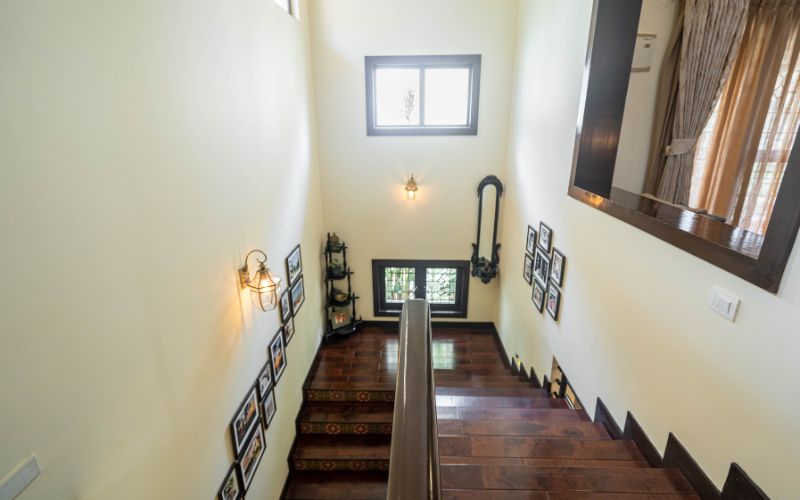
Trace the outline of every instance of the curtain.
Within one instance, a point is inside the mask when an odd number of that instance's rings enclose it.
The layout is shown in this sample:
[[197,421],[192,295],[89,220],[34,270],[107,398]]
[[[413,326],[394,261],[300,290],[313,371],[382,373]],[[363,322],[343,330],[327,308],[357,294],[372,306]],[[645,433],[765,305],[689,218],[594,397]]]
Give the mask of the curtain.
[[679,69],[679,85],[671,141],[665,152],[667,157],[659,184],[657,196],[671,203],[687,205],[689,201],[693,162],[693,151],[697,140],[712,111],[714,104],[737,53],[746,25],[748,0],[686,0]]
[[704,132],[705,139],[695,155],[696,169],[690,199],[691,205],[725,217],[733,224],[761,234],[765,232],[800,120],[799,75],[798,56],[800,52],[800,6],[785,0],[758,0],[752,2],[739,54],[709,124]]

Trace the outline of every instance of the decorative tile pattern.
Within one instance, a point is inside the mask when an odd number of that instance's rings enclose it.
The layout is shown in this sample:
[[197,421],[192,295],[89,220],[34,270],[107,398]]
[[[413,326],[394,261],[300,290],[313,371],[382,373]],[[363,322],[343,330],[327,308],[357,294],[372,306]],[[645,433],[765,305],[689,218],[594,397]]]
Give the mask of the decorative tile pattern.
[[343,471],[388,471],[389,465],[389,460],[324,460],[302,459],[294,459],[292,462],[295,470]]
[[300,422],[300,434],[329,434],[333,435],[338,434],[391,434],[392,430],[392,423],[335,423],[313,422]]
[[309,401],[345,401],[368,402],[394,402],[394,391],[347,390],[331,390],[309,389],[306,392],[306,399]]

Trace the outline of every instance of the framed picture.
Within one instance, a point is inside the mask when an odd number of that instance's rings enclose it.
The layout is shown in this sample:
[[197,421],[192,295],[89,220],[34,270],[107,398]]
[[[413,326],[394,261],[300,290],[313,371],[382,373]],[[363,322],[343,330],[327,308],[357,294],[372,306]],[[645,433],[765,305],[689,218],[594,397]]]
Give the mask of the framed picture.
[[280,315],[283,323],[286,323],[292,316],[291,304],[289,290],[288,288],[283,291],[280,297],[279,303]]
[[216,498],[218,500],[239,500],[243,498],[243,490],[237,471],[236,465],[234,463],[229,469],[221,486]]
[[271,389],[262,403],[262,413],[264,420],[264,427],[267,429],[276,411],[276,404],[274,394],[274,389]]
[[270,357],[275,383],[278,382],[286,366],[285,343],[284,344],[283,330],[279,329],[270,344],[269,351],[270,349]]
[[552,239],[552,230],[545,224],[541,221],[539,229],[539,234],[538,243],[540,248],[544,249],[546,253],[549,253],[551,249]]
[[304,280],[302,275],[299,280],[292,286],[290,294],[291,301],[292,313],[296,316],[305,299],[304,292]]
[[548,312],[554,320],[558,320],[559,311],[560,303],[560,298],[561,292],[552,282],[548,284],[546,298],[546,307]]
[[540,313],[544,310],[545,295],[545,289],[538,281],[534,281],[533,286],[532,301],[535,306]]
[[535,230],[529,225],[528,226],[527,236],[526,243],[526,250],[529,254],[533,255],[537,240],[537,234]]
[[532,281],[533,263],[533,259],[530,255],[526,253],[524,257],[524,261],[523,276],[526,282],[530,285]]
[[548,281],[550,261],[549,257],[541,248],[537,248],[535,254],[533,265],[533,276],[544,288]]
[[251,483],[256,470],[264,453],[266,445],[262,427],[258,426],[254,432],[250,436],[243,453],[239,461],[239,469],[242,480],[244,490],[246,491]]
[[563,275],[565,262],[565,258],[563,254],[555,248],[553,250],[551,264],[550,277],[551,281],[560,287],[563,285]]
[[264,367],[262,369],[258,376],[257,383],[259,397],[262,402],[266,394],[272,387],[273,380],[272,375],[271,364],[268,360]]
[[298,279],[302,273],[302,265],[300,244],[298,244],[292,251],[286,259],[286,264],[288,280],[289,284],[293,284]]
[[239,457],[241,452],[245,445],[245,441],[247,437],[251,432],[253,428],[258,427],[259,412],[258,408],[257,391],[256,386],[253,385],[235,415],[233,420],[230,425],[235,456]]
[[334,310],[329,314],[332,329],[336,329],[350,324],[352,320],[350,314],[348,310]]
[[289,318],[289,320],[285,323],[283,327],[284,331],[284,335],[286,346],[290,342],[293,336],[295,331],[295,327],[294,318]]

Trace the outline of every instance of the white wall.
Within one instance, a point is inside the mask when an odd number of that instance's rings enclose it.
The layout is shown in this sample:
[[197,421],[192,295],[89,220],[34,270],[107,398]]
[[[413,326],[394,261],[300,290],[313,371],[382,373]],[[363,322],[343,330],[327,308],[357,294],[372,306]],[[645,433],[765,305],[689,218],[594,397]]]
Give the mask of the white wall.
[[[567,191],[592,1],[560,2],[525,0],[520,7],[516,79],[504,226],[505,270],[514,270],[523,257],[526,226],[544,220],[554,230],[554,243],[567,257],[561,317],[559,323],[535,311],[530,299],[531,289],[515,271],[503,273],[498,326],[508,352],[518,352],[526,366],[533,365],[540,375],[549,371],[551,357],[555,354],[591,413],[597,396],[601,396],[619,423],[623,423],[626,410],[631,410],[659,449],[663,451],[669,430],[675,433],[720,487],[731,461],[738,461],[773,498],[796,498],[795,474],[800,462],[800,397],[795,384],[800,377],[798,324],[800,320],[800,263],[795,249],[778,295],[770,294],[637,229],[566,196]],[[708,300],[712,285],[720,284],[743,299],[737,323],[728,323],[709,309]]]
[[658,86],[661,66],[672,31],[677,8],[677,0],[643,0],[638,33],[656,35],[650,72],[632,72],[629,84],[626,100],[613,181],[613,186],[641,194],[645,176],[650,145]]
[[320,286],[321,211],[315,146],[307,22],[294,20],[271,1],[43,2],[1,2],[0,7],[0,110],[0,254],[0,477],[34,452],[44,471],[20,499],[200,499],[214,496],[232,460],[228,423],[266,359],[267,343],[278,328],[277,312],[260,313],[237,287],[237,269],[248,249],[266,249],[273,270],[285,279],[283,259],[299,241],[303,246],[307,300],[296,321],[297,333],[288,348],[288,367],[277,388],[277,414],[267,435],[268,446],[248,498],[277,498],[284,482],[303,381],[321,335]]
[[[310,5],[315,89],[318,109],[320,135],[319,146],[326,231],[335,231],[349,244],[348,261],[354,270],[353,287],[360,295],[359,312],[366,319],[373,318],[371,262],[372,258],[469,259],[477,225],[477,185],[484,176],[496,173],[504,182],[511,83],[517,8],[517,1],[475,0],[406,1],[384,0],[312,0]],[[483,54],[478,136],[422,137],[379,137],[366,135],[365,106],[364,55],[470,54]],[[468,321],[493,321],[496,313],[497,284],[484,285],[472,278],[470,285]],[[420,183],[417,201],[406,201],[403,186],[413,172]],[[521,274],[522,259],[513,273]],[[507,258],[502,245],[501,261]]]

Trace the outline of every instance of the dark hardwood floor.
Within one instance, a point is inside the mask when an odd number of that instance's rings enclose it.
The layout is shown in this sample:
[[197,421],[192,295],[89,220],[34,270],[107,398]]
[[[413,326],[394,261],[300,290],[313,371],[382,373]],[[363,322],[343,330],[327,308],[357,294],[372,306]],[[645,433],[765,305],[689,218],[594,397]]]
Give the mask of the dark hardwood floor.
[[[677,469],[652,469],[632,441],[612,440],[602,425],[591,422],[585,412],[571,410],[563,400],[550,398],[543,389],[536,389],[514,376],[504,366],[493,336],[484,330],[434,328],[434,362],[436,383],[441,477],[444,500],[500,499],[573,500],[670,500],[698,498]],[[292,471],[284,493],[286,499],[386,499],[398,341],[395,329],[368,327],[358,335],[321,348],[305,396],[306,400],[298,420],[298,434],[290,461]]]

